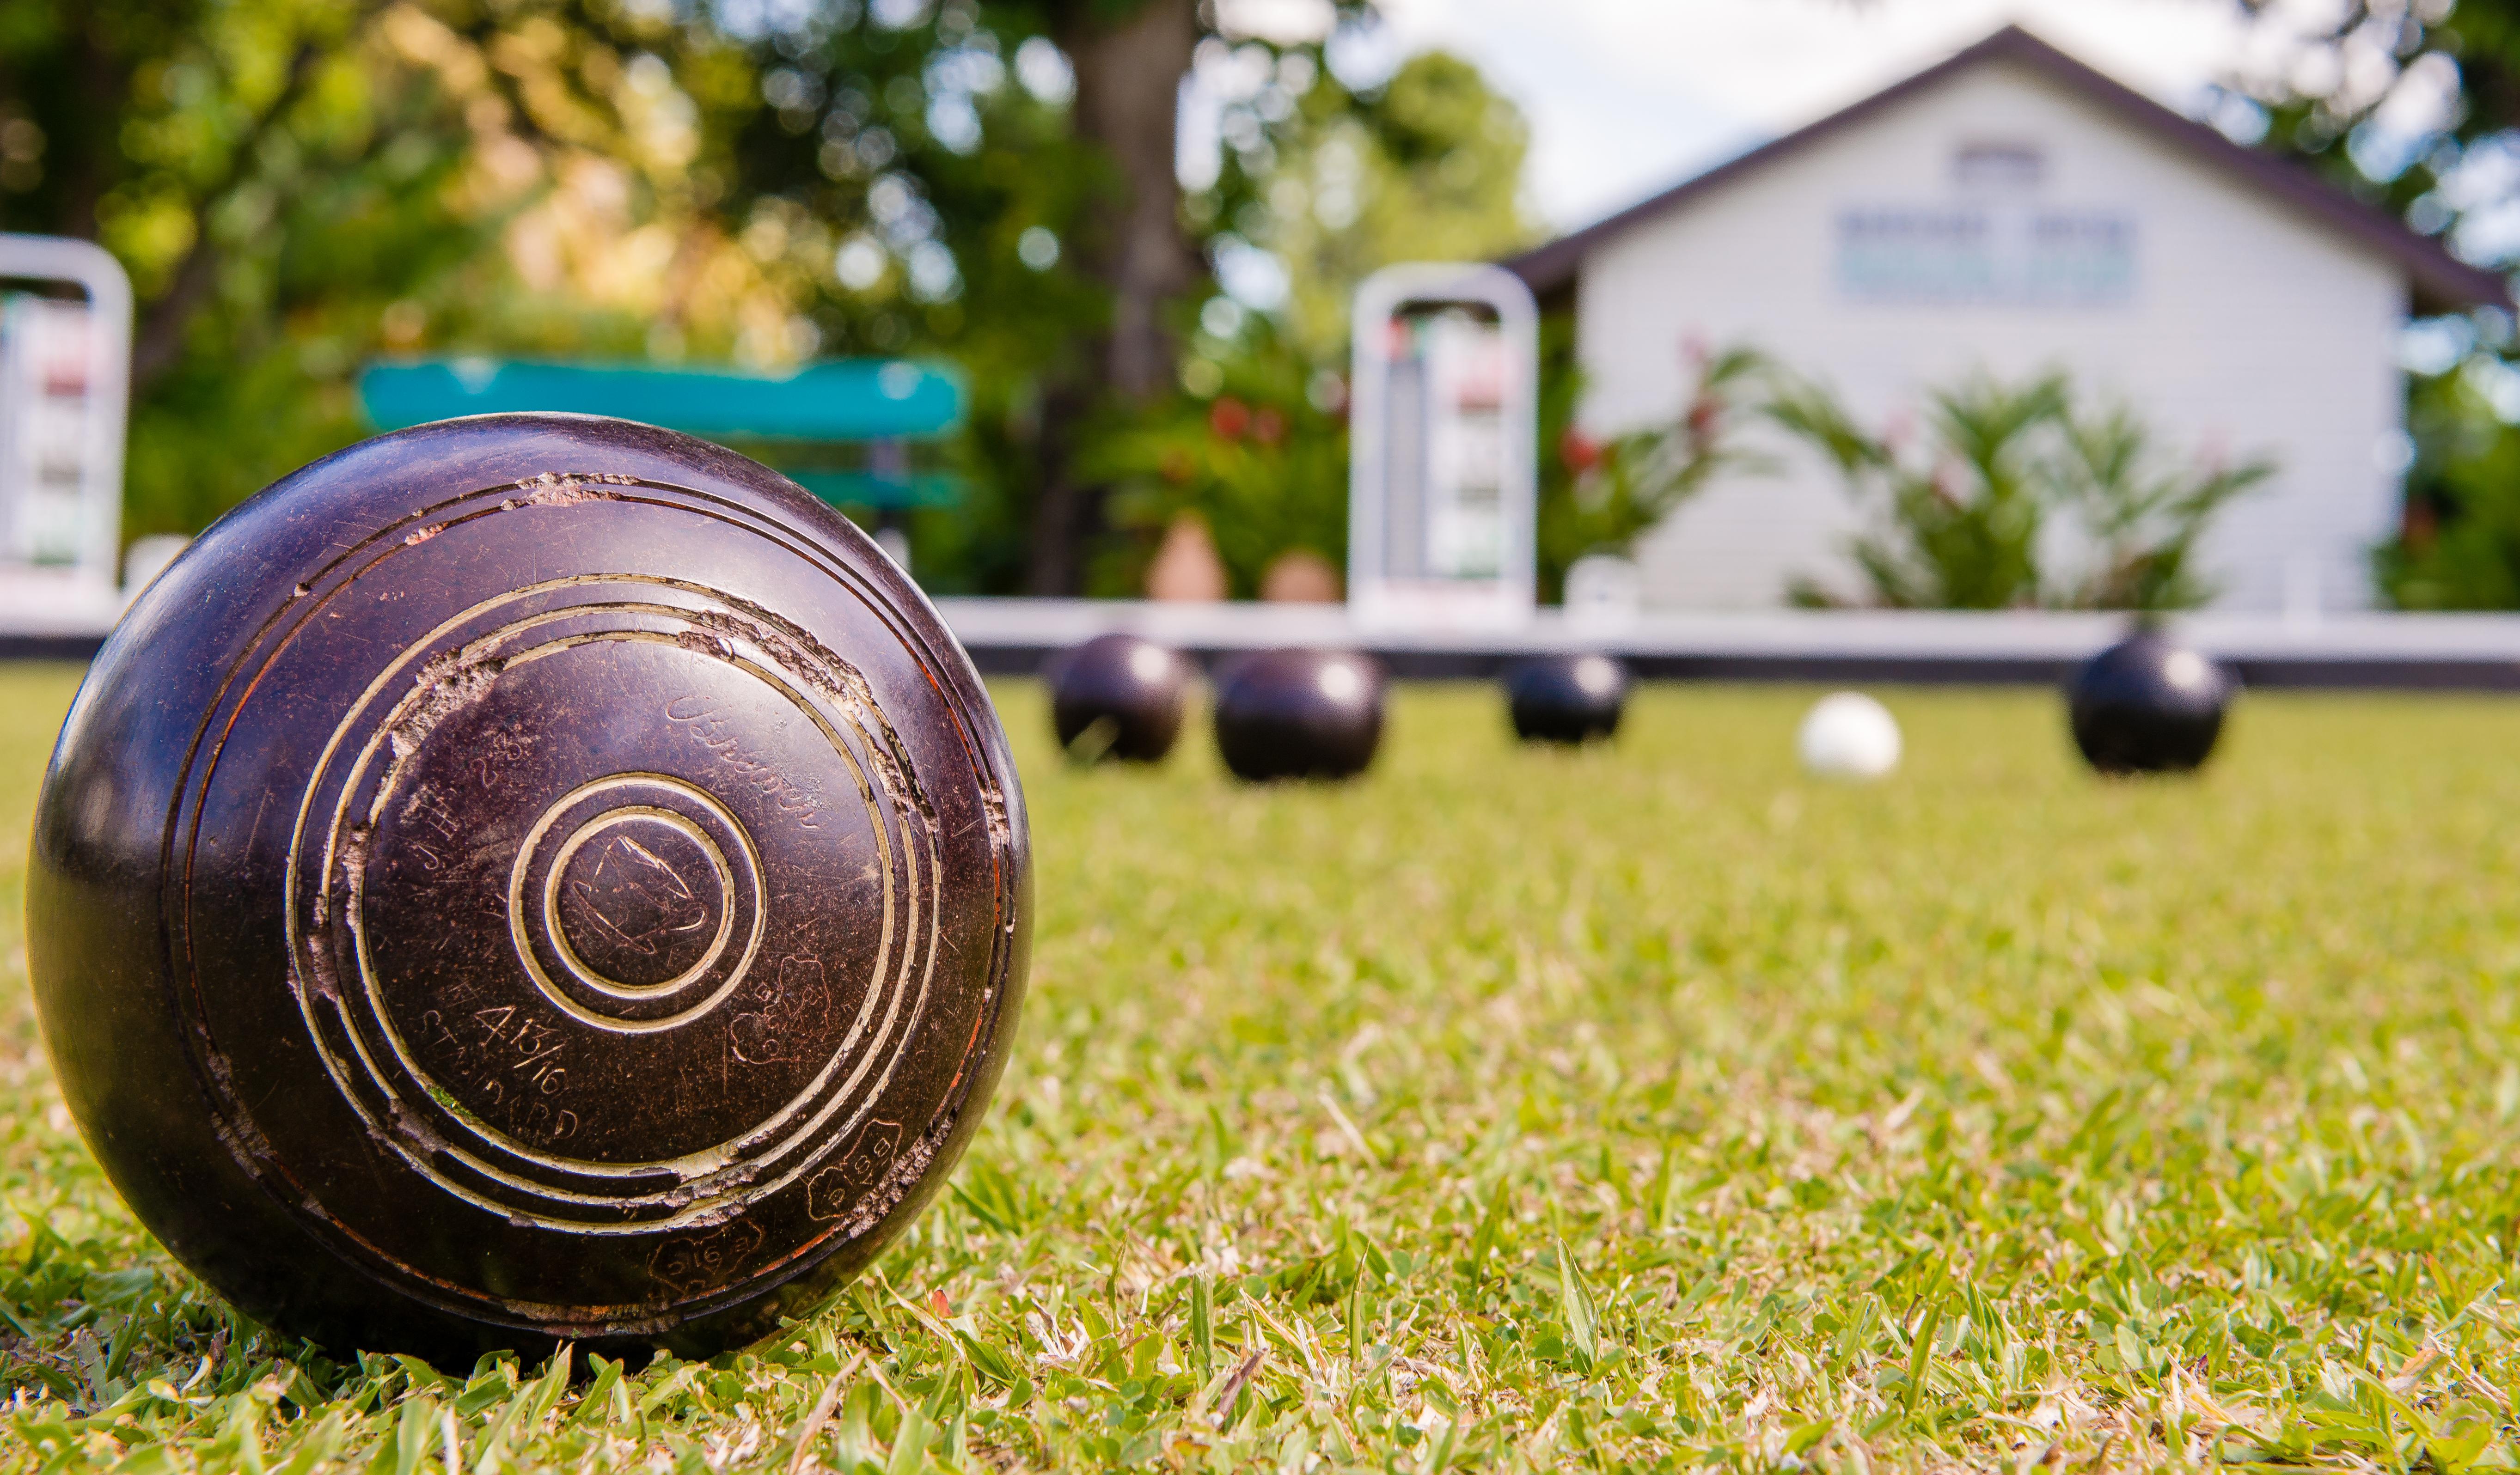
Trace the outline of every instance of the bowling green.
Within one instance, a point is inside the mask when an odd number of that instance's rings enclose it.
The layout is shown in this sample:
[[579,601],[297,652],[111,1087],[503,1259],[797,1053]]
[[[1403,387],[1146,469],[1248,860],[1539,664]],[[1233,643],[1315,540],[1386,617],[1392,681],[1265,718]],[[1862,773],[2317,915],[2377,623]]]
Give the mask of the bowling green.
[[41,766],[74,673],[0,668],[0,1468],[260,1471],[977,1469],[2037,1468],[2100,1471],[2225,1461],[2439,1471],[2520,1459],[2520,705],[2481,698],[2252,694],[2200,782],[2100,783],[2076,768],[2047,692],[1888,691],[1910,756],[1891,782],[1854,788],[1800,778],[1789,738],[1811,691],[1670,686],[1642,690],[1614,748],[1517,752],[1490,689],[1432,685],[1398,692],[1382,761],[1353,786],[1244,789],[1224,779],[1203,737],[1156,772],[1070,771],[1053,753],[1036,686],[998,689],[1025,771],[1039,862],[1035,968],[1018,1055],[949,1196],[830,1309],[775,1343],[708,1364],[484,1366],[447,1376],[385,1355],[287,1343],[232,1315],[142,1234],[89,1160],[49,1078],[26,996],[19,862]]

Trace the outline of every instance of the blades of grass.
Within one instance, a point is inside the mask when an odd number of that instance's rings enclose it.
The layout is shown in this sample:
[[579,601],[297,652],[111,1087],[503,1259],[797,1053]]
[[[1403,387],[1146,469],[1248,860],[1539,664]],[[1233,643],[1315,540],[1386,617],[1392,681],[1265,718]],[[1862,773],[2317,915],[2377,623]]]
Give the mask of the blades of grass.
[[221,1442],[232,1447],[235,1466],[250,1475],[267,1475],[260,1441],[260,1427],[267,1408],[253,1390],[233,1395],[229,1402],[229,1419]]
[[1213,1297],[1208,1276],[1202,1274],[1192,1275],[1190,1314],[1190,1335],[1199,1381],[1203,1384],[1214,1376]]
[[1001,1233],[1012,1235],[1022,1233],[1025,1220],[1017,1187],[1009,1176],[986,1161],[975,1160],[968,1162],[948,1186],[956,1200],[982,1223]]
[[1088,767],[1100,761],[1117,741],[1120,735],[1120,727],[1117,719],[1107,716],[1094,718],[1064,749],[1070,761],[1080,767]]
[[573,1344],[563,1343],[552,1357],[544,1374],[531,1385],[529,1405],[523,1422],[525,1427],[537,1429],[567,1389],[572,1379]]
[[1592,1293],[1565,1241],[1561,1236],[1555,1240],[1559,1286],[1559,1312],[1566,1328],[1570,1349],[1577,1354],[1580,1369],[1589,1372],[1598,1365],[1598,1316]]
[[1312,1433],[1309,1427],[1299,1425],[1281,1440],[1276,1458],[1277,1475],[1305,1475],[1312,1463]]
[[1003,1387],[1013,1389],[1023,1381],[1023,1375],[1012,1360],[998,1348],[958,1327],[954,1334],[966,1358],[976,1373]]
[[1323,1370],[1313,1358],[1311,1349],[1306,1339],[1300,1337],[1269,1311],[1265,1303],[1253,1302],[1247,1304],[1265,1327],[1276,1336],[1280,1343],[1299,1361],[1303,1363],[1308,1376],[1316,1383],[1323,1382]]
[[597,1370],[595,1379],[580,1397],[566,1422],[573,1424],[587,1422],[607,1413],[622,1402],[619,1396],[622,1386],[622,1365],[619,1362],[606,1359],[599,1355],[590,1357],[589,1363]]
[[299,1439],[290,1457],[277,1471],[275,1475],[309,1475],[319,1466],[331,1460],[342,1442],[346,1430],[344,1414],[338,1409],[326,1415],[313,1431]]
[[[1905,1412],[1912,1417],[1921,1399],[1930,1365],[1933,1346],[1942,1319],[1942,1304],[1937,1300],[1928,1309],[1912,1344],[1907,1368],[1907,1385],[1903,1392]],[[1941,1280],[1938,1273],[1935,1283]]]
[[1866,1295],[1853,1319],[1847,1322],[1840,1335],[1831,1371],[1842,1376],[1868,1345],[1881,1306],[1879,1296]]
[[905,1403],[884,1475],[916,1475],[925,1463],[925,1449],[932,1431],[924,1415],[917,1406]]
[[1431,1445],[1425,1461],[1421,1467],[1422,1475],[1441,1475],[1451,1464],[1457,1437],[1457,1429],[1454,1421],[1446,1420],[1438,1439]]
[[1238,1403],[1264,1364],[1265,1353],[1255,1350],[1226,1377],[1214,1400],[1218,1429],[1222,1432],[1231,1430],[1238,1420]]
[[837,1406],[851,1377],[866,1358],[862,1350],[831,1379],[799,1426],[788,1465],[788,1475],[794,1475],[803,1468],[814,1442]]
[[1370,1166],[1378,1165],[1380,1158],[1357,1125],[1331,1095],[1329,1087],[1326,1083],[1317,1091],[1317,1099],[1326,1109],[1342,1138],[1354,1148],[1364,1162]]
[[1350,1375],[1352,1384],[1361,1371],[1364,1352],[1366,1307],[1365,1302],[1366,1277],[1361,1265],[1351,1280],[1348,1294],[1344,1301],[1345,1331]]
[[397,1419],[392,1439],[381,1442],[376,1456],[370,1463],[371,1475],[379,1475],[389,1466],[393,1475],[414,1475],[428,1454],[437,1408],[436,1401],[426,1394],[418,1394],[406,1401]]
[[1467,1267],[1467,1281],[1473,1292],[1479,1285],[1487,1258],[1494,1249],[1509,1202],[1509,1182],[1500,1176],[1490,1196],[1489,1202],[1474,1230],[1469,1249]]

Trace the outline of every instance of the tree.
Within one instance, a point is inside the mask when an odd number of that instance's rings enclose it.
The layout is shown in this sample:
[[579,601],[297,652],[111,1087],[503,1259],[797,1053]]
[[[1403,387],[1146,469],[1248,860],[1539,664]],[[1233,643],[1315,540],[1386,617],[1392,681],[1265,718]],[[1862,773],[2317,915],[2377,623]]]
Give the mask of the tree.
[[[1104,492],[1084,470],[1090,426],[1099,406],[1115,397],[1124,404],[1146,407],[1169,389],[1178,355],[1168,308],[1205,275],[1198,243],[1185,214],[1176,166],[1179,93],[1201,42],[1228,42],[1214,0],[1012,0],[989,9],[1013,27],[1029,22],[1057,45],[1074,70],[1073,136],[1100,171],[1093,203],[1074,236],[1080,274],[1102,291],[1107,306],[1083,363],[1069,363],[1045,383],[1040,401],[1041,484],[1031,527],[1030,589],[1039,594],[1081,593],[1092,542],[1104,526]],[[1290,46],[1239,37],[1241,45],[1303,55],[1318,74],[1323,37]],[[1332,0],[1332,18],[1362,16],[1371,0]]]
[[[707,103],[728,93],[729,47],[655,8],[518,0],[490,11],[457,0],[198,0],[168,5],[8,0],[0,11],[0,215],[7,228],[97,238],[130,269],[139,296],[128,531],[191,530],[267,479],[358,435],[347,378],[372,353],[428,346],[638,351],[654,318],[703,318],[702,346],[730,352],[742,320],[762,318],[776,287],[747,272],[704,212],[727,179]],[[606,287],[637,277],[704,285],[705,311]],[[653,256],[659,244],[681,273],[624,273],[623,255]]]
[[[1209,223],[1212,251],[1272,254],[1289,280],[1285,301],[1265,313],[1214,295],[1190,322],[1180,366],[1181,393],[1144,401],[1099,427],[1086,467],[1114,489],[1108,508],[1116,534],[1093,559],[1088,586],[1097,593],[1135,593],[1161,532],[1186,512],[1209,526],[1235,593],[1257,591],[1266,570],[1289,554],[1310,554],[1343,567],[1348,530],[1345,404],[1349,300],[1363,276],[1399,260],[1476,258],[1510,250],[1532,234],[1518,201],[1525,130],[1520,114],[1466,63],[1440,52],[1413,57],[1380,84],[1359,91],[1297,52],[1240,57],[1245,128],[1215,184],[1189,199],[1191,219]],[[1259,124],[1273,111],[1284,119],[1272,137]]]
[[[2516,246],[2508,224],[2520,196],[2512,161],[2520,156],[2520,0],[2344,0],[2305,27],[2299,8],[2240,0],[2266,30],[2288,41],[2259,76],[2234,80],[2221,113],[2244,133],[2262,127],[2265,146],[2306,158],[2340,183],[2397,212],[2421,233],[2442,235],[2461,255],[2495,266],[2511,266]],[[2479,392],[2479,383],[2520,384],[2509,315],[2489,310],[2468,320],[2426,324],[2428,341],[2449,350],[2408,379],[2408,426],[2415,442],[2400,536],[2373,552],[2381,593],[2404,607],[2520,608],[2520,512],[2508,479],[2516,466],[2511,421],[2520,418],[2520,394]]]
[[2478,386],[2489,375],[2456,372],[2417,379],[2410,394],[2409,422],[2419,451],[2408,474],[2408,507],[2403,536],[2376,552],[2375,570],[2381,590],[2396,606],[2408,609],[2482,610],[2520,608],[2520,427],[2505,422]]
[[1538,233],[1521,201],[1528,127],[1518,108],[1492,89],[1472,64],[1447,52],[1431,51],[1408,59],[1381,87],[1360,97],[1330,78],[1306,90],[1296,118],[1264,184],[1252,241],[1282,262],[1291,283],[1283,317],[1298,349],[1326,362],[1345,351],[1353,290],[1375,269],[1406,260],[1493,260],[1528,245]]
[[[1108,411],[1155,406],[1174,384],[1184,300],[1206,276],[1202,246],[1247,202],[1290,111],[1252,118],[1254,148],[1231,160],[1199,218],[1186,210],[1175,167],[1178,95],[1199,46],[1227,44],[1211,11],[1189,0],[878,0],[867,11],[848,0],[780,6],[720,6],[713,14],[760,87],[760,106],[734,127],[731,186],[719,208],[735,222],[774,221],[824,351],[938,352],[963,361],[976,389],[973,428],[964,449],[976,504],[957,518],[925,517],[917,528],[922,550],[946,549],[966,587],[1077,593],[1105,527],[1106,487],[1084,469]],[[1271,60],[1295,55],[1317,76],[1322,40],[1284,44],[1238,40]],[[1362,15],[1364,0],[1339,0],[1334,15]]]
[[2226,123],[2245,133],[2262,129],[2264,146],[2314,161],[2340,183],[2392,207],[2428,235],[2451,230],[2509,200],[2510,188],[2483,190],[2485,170],[2461,172],[2472,159],[2490,166],[2520,121],[2520,0],[2342,0],[2316,13],[2270,0],[2237,0],[2271,43],[2261,71],[2226,83],[2226,97],[2240,104]]
[[1102,525],[1103,488],[1077,470],[1109,405],[1148,406],[1173,391],[1179,332],[1206,268],[1201,248],[1250,206],[1295,110],[1246,99],[1249,129],[1198,215],[1185,208],[1174,170],[1177,96],[1198,47],[1229,44],[1322,75],[1321,46],[1228,37],[1195,0],[0,0],[0,224],[101,239],[127,263],[142,297],[130,530],[190,529],[278,472],[356,436],[349,377],[377,352],[464,351],[784,362],[818,353],[918,353],[961,360],[976,389],[972,429],[956,451],[973,490],[962,515],[922,517],[917,535],[963,587],[1074,589]]

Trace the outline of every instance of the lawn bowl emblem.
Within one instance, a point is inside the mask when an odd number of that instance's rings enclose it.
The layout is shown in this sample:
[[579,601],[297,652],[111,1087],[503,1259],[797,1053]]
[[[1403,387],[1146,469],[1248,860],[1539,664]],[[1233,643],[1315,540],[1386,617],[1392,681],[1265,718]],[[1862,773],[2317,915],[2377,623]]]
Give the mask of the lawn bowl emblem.
[[255,498],[202,537],[131,610],[75,703],[45,786],[30,882],[30,964],[68,1102],[124,1197],[178,1256],[252,1315],[334,1347],[410,1350],[458,1363],[490,1347],[666,1347],[700,1356],[761,1336],[870,1259],[934,1191],[985,1108],[1021,998],[1030,882],[1021,794],[986,693],[923,599],[863,536],[769,471],[720,449],[642,425],[568,417],[497,417],[401,431],[313,466]]

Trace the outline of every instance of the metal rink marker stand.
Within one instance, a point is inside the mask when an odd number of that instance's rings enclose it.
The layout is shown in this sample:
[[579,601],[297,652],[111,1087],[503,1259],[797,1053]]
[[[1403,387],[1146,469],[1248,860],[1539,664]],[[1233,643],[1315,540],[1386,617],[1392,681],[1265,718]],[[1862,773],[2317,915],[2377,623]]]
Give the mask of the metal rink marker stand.
[[115,607],[133,298],[127,277],[112,255],[91,242],[0,233],[0,279],[75,285],[87,299],[81,303],[16,291],[0,296],[0,562],[13,581],[68,584],[60,594]]
[[1354,305],[1349,597],[1351,612],[1359,625],[1374,628],[1505,629],[1529,622],[1535,604],[1537,307],[1520,279],[1494,266],[1418,263],[1386,268],[1362,284]]

